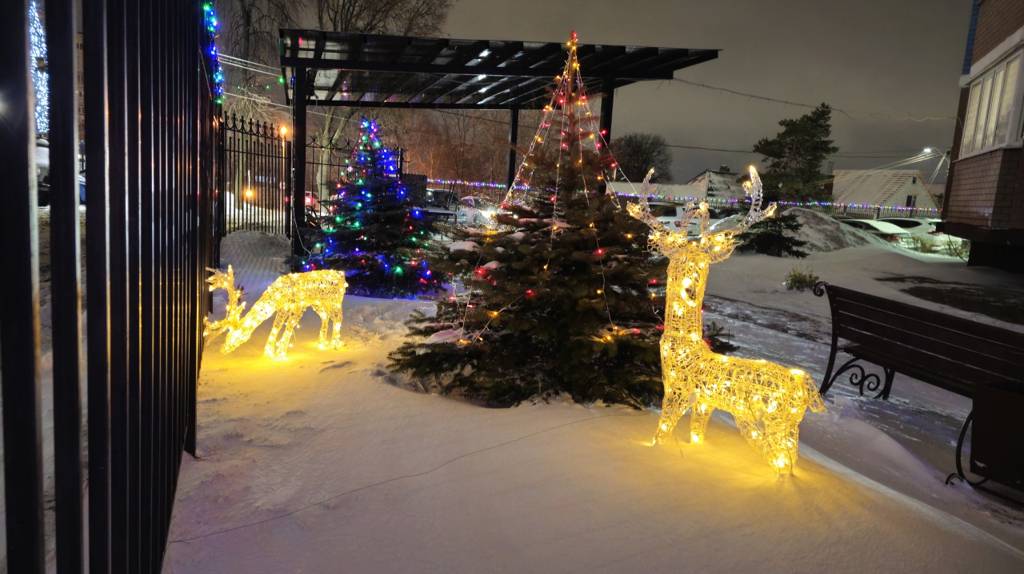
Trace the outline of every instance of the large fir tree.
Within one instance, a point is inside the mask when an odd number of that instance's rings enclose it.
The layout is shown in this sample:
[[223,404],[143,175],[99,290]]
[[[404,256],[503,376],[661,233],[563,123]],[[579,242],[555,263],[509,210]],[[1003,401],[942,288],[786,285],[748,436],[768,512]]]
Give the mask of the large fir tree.
[[578,401],[601,400],[647,406],[661,394],[658,342],[662,301],[652,291],[664,274],[664,263],[653,259],[647,249],[647,227],[620,209],[616,199],[603,191],[604,176],[617,166],[601,145],[579,76],[574,40],[569,42],[569,59],[512,189],[525,187],[526,191],[509,198],[494,228],[452,228],[453,243],[431,248],[431,270],[449,279],[454,293],[438,302],[435,316],[419,315],[409,321],[413,338],[391,355],[393,368],[421,380],[432,380],[444,392],[454,392],[496,407],[566,392]]
[[319,225],[306,241],[311,253],[300,262],[303,269],[331,268],[345,270],[350,293],[378,296],[406,296],[434,290],[440,285],[424,256],[424,246],[430,237],[432,226],[418,207],[413,204],[402,181],[398,152],[385,146],[379,134],[380,128],[375,120],[362,118],[359,125],[359,134],[336,192],[325,204],[328,208],[328,215],[318,221]]
[[827,179],[822,173],[822,165],[828,157],[838,151],[831,138],[831,108],[823,103],[812,111],[798,118],[780,120],[779,125],[784,129],[773,138],[763,138],[755,144],[753,151],[764,156],[763,162],[767,164],[767,169],[761,173],[766,200],[782,199],[803,201],[830,199],[831,193],[826,183]]

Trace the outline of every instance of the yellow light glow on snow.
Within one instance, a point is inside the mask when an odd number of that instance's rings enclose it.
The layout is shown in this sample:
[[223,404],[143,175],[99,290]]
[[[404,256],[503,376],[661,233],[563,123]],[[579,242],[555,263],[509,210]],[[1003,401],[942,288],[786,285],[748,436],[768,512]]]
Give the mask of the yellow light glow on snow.
[[242,313],[246,304],[241,298],[241,290],[235,287],[233,268],[229,266],[227,272],[212,270],[209,290],[225,289],[228,295],[225,318],[218,321],[205,320],[204,335],[211,341],[222,333],[227,334],[220,352],[230,353],[246,342],[260,325],[274,315],[274,322],[263,352],[268,356],[275,359],[285,359],[293,334],[307,308],[312,308],[321,320],[318,346],[322,349],[336,349],[342,346],[340,331],[343,319],[343,300],[347,285],[344,272],[333,270],[319,270],[284,275],[276,279],[244,315]]
[[[751,183],[746,187],[751,199],[751,210],[737,226],[721,231],[708,231],[708,205],[689,206],[680,231],[670,231],[651,214],[645,198],[653,194],[653,187],[649,182],[653,169],[644,181],[639,201],[627,207],[629,214],[651,226],[650,246],[669,258],[666,298],[665,328],[661,343],[664,400],[654,442],[658,443],[670,436],[682,415],[691,410],[690,435],[692,444],[702,444],[708,422],[715,408],[732,413],[742,435],[779,473],[790,473],[798,455],[799,425],[807,408],[820,413],[825,407],[811,377],[803,371],[765,361],[723,356],[713,352],[703,339],[702,303],[710,264],[728,259],[738,243],[736,237],[752,225],[774,214],[775,204],[761,211],[762,185],[756,170],[750,167]],[[701,234],[696,238],[688,238],[685,230],[693,217],[699,218]]]

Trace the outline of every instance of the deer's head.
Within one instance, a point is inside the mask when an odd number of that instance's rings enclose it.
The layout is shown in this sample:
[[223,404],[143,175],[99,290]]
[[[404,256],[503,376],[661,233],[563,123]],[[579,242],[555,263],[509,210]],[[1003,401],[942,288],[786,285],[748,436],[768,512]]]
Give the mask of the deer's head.
[[[679,230],[673,231],[656,219],[650,210],[647,198],[654,193],[655,186],[649,182],[655,170],[649,171],[642,184],[639,201],[627,205],[628,214],[651,227],[650,239],[651,247],[671,259],[680,257],[713,263],[721,261],[729,257],[739,242],[737,237],[759,221],[773,216],[776,206],[773,202],[765,209],[761,209],[763,198],[762,183],[756,169],[750,166],[750,182],[744,183],[744,188],[750,199],[750,209],[742,218],[734,217],[709,227],[709,205],[705,202],[687,204]],[[699,220],[699,234],[692,237],[688,235],[689,223],[695,219]],[[729,225],[731,219],[734,224]]]
[[241,299],[244,290],[235,287],[233,268],[229,264],[227,272],[216,269],[207,269],[212,273],[207,280],[210,292],[222,289],[227,291],[228,297],[225,308],[225,318],[218,321],[206,320],[204,334],[211,341],[224,332],[230,332],[238,327],[245,304]]

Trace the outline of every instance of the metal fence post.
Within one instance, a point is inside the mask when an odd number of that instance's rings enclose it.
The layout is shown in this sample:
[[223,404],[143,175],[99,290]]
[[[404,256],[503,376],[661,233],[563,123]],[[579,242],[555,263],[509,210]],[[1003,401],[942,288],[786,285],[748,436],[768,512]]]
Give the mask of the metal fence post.
[[0,91],[4,98],[4,120],[0,139],[1,171],[4,183],[12,189],[0,211],[0,235],[6,280],[4,297],[0,298],[0,372],[2,377],[7,565],[10,572],[42,573],[44,568],[41,426],[39,376],[39,293],[35,166],[32,86],[28,71],[28,7],[26,1],[8,1],[0,7],[4,33],[0,35]]

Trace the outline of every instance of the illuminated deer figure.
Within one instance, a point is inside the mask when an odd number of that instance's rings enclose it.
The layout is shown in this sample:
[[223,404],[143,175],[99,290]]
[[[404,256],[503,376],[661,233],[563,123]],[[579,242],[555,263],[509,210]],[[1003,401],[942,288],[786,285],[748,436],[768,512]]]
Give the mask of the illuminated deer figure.
[[[689,205],[680,231],[670,231],[651,214],[646,198],[653,189],[649,181],[653,170],[646,177],[639,201],[628,206],[629,214],[651,227],[650,246],[669,258],[664,335],[660,338],[664,393],[661,415],[654,440],[656,444],[670,436],[681,416],[692,408],[690,435],[693,445],[702,442],[709,419],[716,408],[732,413],[742,435],[779,473],[790,473],[798,455],[799,426],[807,407],[816,412],[824,411],[824,404],[810,376],[801,370],[759,360],[730,357],[712,352],[702,337],[702,304],[710,265],[727,259],[738,244],[737,236],[754,224],[775,214],[775,203],[762,210],[762,185],[756,170],[751,166],[749,183],[744,186],[751,200],[750,210],[736,226],[718,231],[708,229],[708,204]],[[696,238],[687,238],[688,222],[699,217],[700,231]]]
[[[246,304],[241,298],[243,290],[235,287],[233,269],[229,266],[227,272],[212,269],[209,280],[211,292],[221,288],[228,292],[225,317],[217,322],[206,319],[204,334],[210,342],[222,333],[227,334],[220,352],[230,353],[248,340],[258,326],[277,313],[264,350],[265,354],[271,358],[282,359],[286,357],[292,335],[307,308],[312,308],[320,318],[319,345],[321,349],[342,347],[340,332],[343,316],[343,299],[347,285],[343,271],[321,270],[283,275],[272,283],[243,317],[242,312]],[[332,326],[333,330],[329,340],[328,333]]]

